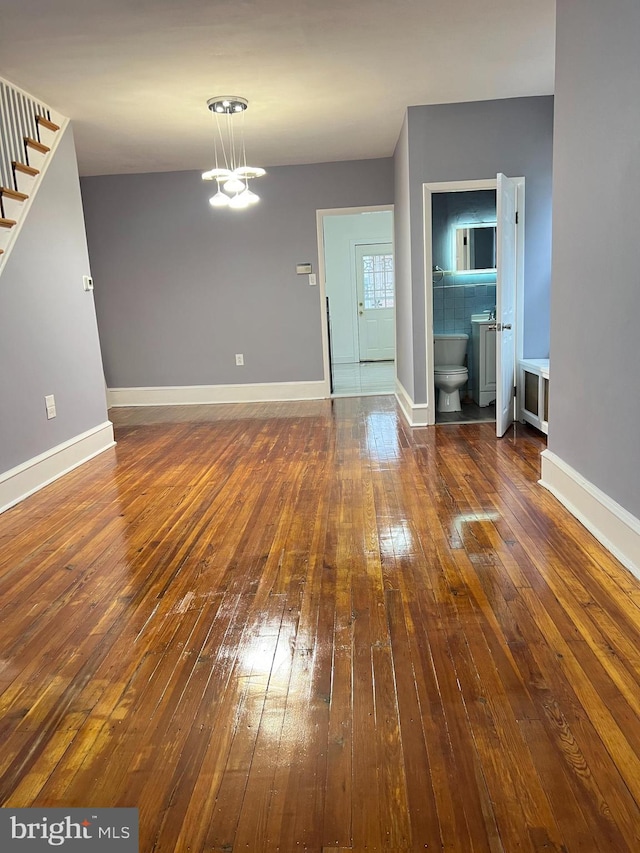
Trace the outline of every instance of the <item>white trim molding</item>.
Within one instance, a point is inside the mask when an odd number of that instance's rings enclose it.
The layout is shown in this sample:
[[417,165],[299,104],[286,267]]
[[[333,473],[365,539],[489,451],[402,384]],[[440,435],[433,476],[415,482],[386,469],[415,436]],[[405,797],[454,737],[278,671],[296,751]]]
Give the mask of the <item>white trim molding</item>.
[[630,571],[640,579],[640,521],[611,498],[586,479],[554,453],[547,449],[541,453],[541,478],[539,483],[548,490]]
[[112,422],[107,421],[67,441],[56,446],[0,475],[0,514],[87,461],[115,445]]
[[124,407],[217,404],[218,403],[274,402],[323,399],[329,397],[328,384],[323,380],[318,381],[216,385],[164,386],[146,387],[112,388],[107,389],[108,407]]
[[396,377],[395,397],[406,420],[410,427],[424,427],[429,425],[429,409],[428,404],[415,404],[412,399],[400,381]]

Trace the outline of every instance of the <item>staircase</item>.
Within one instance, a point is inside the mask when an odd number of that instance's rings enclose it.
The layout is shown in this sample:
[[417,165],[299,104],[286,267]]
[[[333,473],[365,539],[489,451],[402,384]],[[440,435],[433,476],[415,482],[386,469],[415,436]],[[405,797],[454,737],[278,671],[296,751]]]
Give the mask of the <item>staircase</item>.
[[48,107],[0,77],[0,271],[16,238],[52,152],[61,134],[61,129],[67,120],[56,114]]

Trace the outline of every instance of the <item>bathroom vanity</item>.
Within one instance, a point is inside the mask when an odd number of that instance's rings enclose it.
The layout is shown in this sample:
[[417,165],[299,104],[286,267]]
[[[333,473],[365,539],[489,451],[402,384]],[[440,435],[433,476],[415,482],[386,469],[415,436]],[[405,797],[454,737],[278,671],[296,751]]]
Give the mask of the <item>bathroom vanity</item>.
[[471,341],[473,364],[471,391],[473,399],[479,406],[484,407],[495,401],[496,397],[496,320],[490,318],[489,311],[484,313],[471,315]]

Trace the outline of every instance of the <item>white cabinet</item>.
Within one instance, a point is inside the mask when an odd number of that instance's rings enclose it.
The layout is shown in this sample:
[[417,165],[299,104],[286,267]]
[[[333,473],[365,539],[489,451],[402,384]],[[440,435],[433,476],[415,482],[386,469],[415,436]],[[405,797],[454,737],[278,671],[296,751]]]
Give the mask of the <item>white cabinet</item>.
[[484,407],[495,401],[496,397],[496,333],[495,329],[496,321],[489,319],[487,314],[471,316],[473,365],[472,380],[472,397],[479,406]]
[[549,359],[527,359],[519,362],[519,377],[518,386],[520,398],[520,416],[522,420],[531,424],[548,435],[548,407],[549,385]]

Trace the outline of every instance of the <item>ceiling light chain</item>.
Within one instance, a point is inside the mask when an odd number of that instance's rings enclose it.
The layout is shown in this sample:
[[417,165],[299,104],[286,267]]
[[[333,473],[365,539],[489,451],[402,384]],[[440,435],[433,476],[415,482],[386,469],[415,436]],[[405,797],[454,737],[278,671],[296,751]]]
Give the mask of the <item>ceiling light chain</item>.
[[[247,166],[244,132],[244,114],[249,103],[246,99],[235,96],[219,96],[208,100],[207,105],[215,115],[218,134],[214,139],[215,168],[202,174],[203,180],[215,180],[217,184],[217,192],[210,199],[210,204],[214,207],[229,207],[233,209],[243,209],[259,201],[259,197],[248,188],[248,180],[265,175],[265,170],[259,167]],[[239,142],[236,136],[233,118],[238,113],[242,114]],[[225,167],[220,167],[218,145],[219,143]],[[222,122],[225,121],[225,133],[223,133]]]
[[[230,168],[227,159],[227,153],[225,149],[223,136],[219,121],[216,122],[217,129],[220,140],[220,145],[225,162],[225,166],[228,170]],[[218,147],[214,138],[214,146],[215,156],[216,170],[219,166],[218,157]]]

